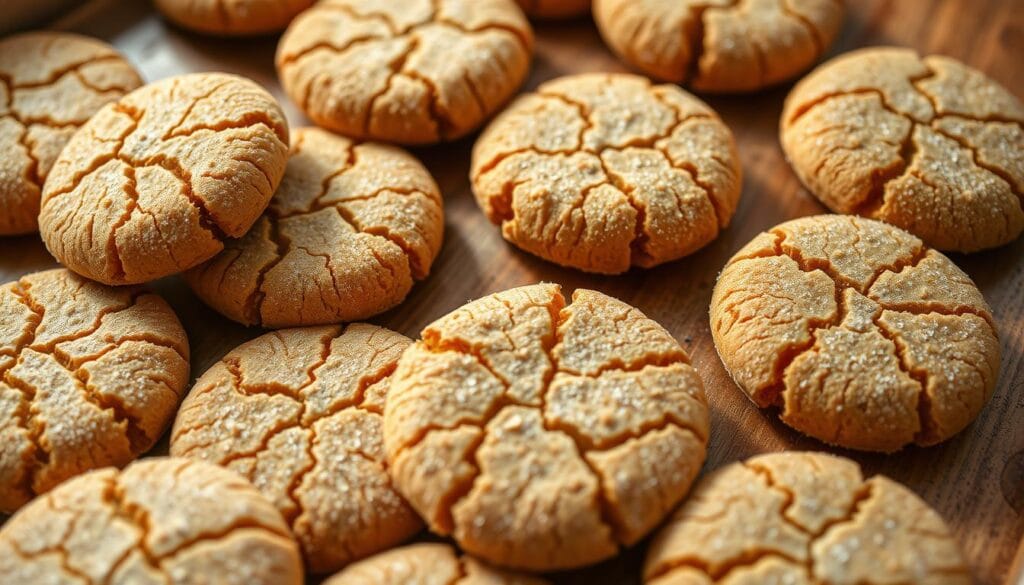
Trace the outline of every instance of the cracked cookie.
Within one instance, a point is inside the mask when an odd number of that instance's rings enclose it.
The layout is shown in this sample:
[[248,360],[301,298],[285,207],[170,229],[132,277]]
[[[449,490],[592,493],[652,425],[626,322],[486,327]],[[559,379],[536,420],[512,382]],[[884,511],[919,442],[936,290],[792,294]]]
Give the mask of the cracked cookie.
[[471,168],[472,189],[481,207],[492,222],[501,226],[503,237],[521,249],[558,264],[592,272],[615,274],[627,271],[631,266],[650,267],[691,254],[714,239],[728,224],[736,208],[741,188],[741,167],[732,134],[711,108],[695,97],[672,85],[654,85],[640,76],[616,74],[584,74],[559,78],[541,85],[535,93],[522,96],[492,122],[474,145]]
[[384,442],[394,484],[435,533],[452,536],[464,551],[498,565],[533,570],[551,570],[583,566],[614,556],[621,547],[635,544],[665,517],[684,496],[704,461],[709,430],[708,410],[702,382],[682,348],[667,331],[632,307],[595,291],[577,289],[568,306],[557,285],[543,284],[507,290],[472,302],[427,326],[420,340],[405,350],[392,379],[384,416]]
[[185,270],[214,256],[223,248],[225,239],[241,237],[265,209],[285,170],[288,152],[288,129],[283,113],[269,93],[247,79],[221,73],[199,73],[173,77],[143,87],[100,109],[71,139],[55,163],[45,183],[39,220],[41,234],[51,253],[69,269],[105,284],[139,284]]
[[5,153],[0,159],[0,236],[36,232],[43,185],[59,153],[77,129],[105,104],[116,100],[142,84],[139,74],[113,47],[96,39],[69,33],[31,32],[0,39],[0,152]]
[[860,583],[911,583],[937,585],[970,584],[973,580],[958,545],[940,516],[908,488],[882,475],[864,479],[858,465],[852,460],[815,452],[793,452],[762,455],[716,470],[702,479],[672,518],[652,540],[643,572],[646,585],[750,585],[767,583],[841,585]]
[[304,113],[318,125],[354,137],[407,144],[425,144],[456,139],[474,130],[512,96],[528,74],[533,45],[532,29],[514,0],[394,0],[383,3],[376,0],[323,0],[294,20],[279,43],[276,59],[277,69],[283,88]]
[[760,407],[778,406],[782,420],[793,428],[825,442],[854,449],[891,452],[911,443],[928,446],[945,440],[965,428],[978,415],[995,387],[1000,365],[1000,348],[991,311],[973,281],[945,256],[925,246],[917,237],[887,224],[854,216],[829,215],[794,219],[760,235],[735,254],[722,271],[713,292],[710,309],[711,333],[724,365],[741,389]]
[[186,334],[172,309],[157,294],[126,288],[113,288],[94,283],[61,268],[29,275],[0,287],[0,512],[11,512],[68,478],[94,468],[110,465],[122,466],[152,447],[172,418],[189,379],[189,348]]
[[594,0],[593,13],[600,32],[605,41],[621,59],[650,76],[667,81],[686,84],[698,91],[722,93],[755,91],[791,79],[808,68],[828,49],[840,30],[843,14],[843,0]]
[[566,19],[586,15],[590,10],[592,0],[516,0],[523,11],[531,18],[544,19]]
[[407,337],[366,323],[341,326],[282,330],[264,335],[235,348],[200,378],[182,405],[174,425],[170,447],[171,455],[200,459],[228,467],[252,481],[279,509],[299,542],[308,568],[316,573],[333,571],[351,562],[395,545],[417,533],[423,524],[393,488],[386,467],[381,433],[382,415],[389,379],[402,352],[411,342]]
[[154,0],[154,5],[168,19],[180,26],[202,33],[221,36],[235,36],[269,34],[283,30],[296,15],[314,4],[314,0]]
[[1019,237],[1024,227],[1024,103],[982,73],[944,56],[919,57],[912,49],[870,48],[845,54],[826,63],[802,80],[787,97],[779,131],[786,155],[803,184],[831,210],[879,219],[906,229],[939,250],[971,252],[1003,245]]
[[111,585],[190,585],[213,582],[222,585],[301,585],[304,576],[298,549],[279,513],[258,491],[236,474],[204,462],[170,458],[149,458],[132,464],[122,471],[108,467],[76,477],[30,503],[0,528],[0,572],[10,583],[103,583]]
[[291,157],[282,181],[266,212],[243,238],[226,242],[224,251],[206,263],[183,274],[202,301],[229,318],[244,324],[271,327],[326,324],[364,319],[398,305],[406,297],[414,281],[425,279],[441,246],[444,224],[442,196],[430,173],[412,156],[398,148],[372,143],[358,143],[320,129],[304,128],[294,131]]
[[546,585],[547,581],[530,576],[512,573],[493,568],[467,555],[459,556],[457,551],[449,545],[438,543],[419,543],[384,552],[354,564],[325,581],[323,585]]

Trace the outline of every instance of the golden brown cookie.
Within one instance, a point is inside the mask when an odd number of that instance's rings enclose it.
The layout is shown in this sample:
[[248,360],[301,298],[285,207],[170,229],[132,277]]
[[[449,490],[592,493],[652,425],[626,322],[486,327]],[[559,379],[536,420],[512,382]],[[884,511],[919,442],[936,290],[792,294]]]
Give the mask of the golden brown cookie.
[[430,174],[415,158],[400,149],[375,143],[357,143],[320,129],[305,128],[294,131],[292,153],[285,175],[266,213],[243,238],[226,242],[223,253],[184,274],[199,298],[226,316],[243,324],[277,327],[334,323],[364,319],[396,306],[405,298],[413,283],[426,277],[441,245],[444,226],[443,205],[440,191]]
[[174,77],[145,86],[102,108],[75,134],[57,160],[45,184],[39,220],[41,235],[55,257],[73,271],[106,284],[131,284],[149,281],[188,269],[220,252],[227,237],[241,237],[262,213],[284,173],[288,151],[288,131],[284,115],[270,94],[249,80],[222,73],[198,73]]
[[315,573],[333,571],[350,562],[398,544],[421,529],[421,521],[393,488],[387,474],[381,432],[383,407],[389,379],[403,350],[412,342],[400,334],[371,325],[354,324],[344,328],[338,326],[283,330],[263,335],[231,351],[200,378],[184,402],[174,425],[170,449],[171,455],[200,459],[226,466],[251,480],[279,509],[300,543],[307,566]]
[[0,236],[36,232],[42,187],[57,156],[78,127],[104,105],[117,99],[142,84],[139,74],[114,48],[99,40],[70,33],[31,32],[0,39],[0,154]]
[[720,275],[712,296],[710,311],[712,337],[725,366],[739,386],[759,407],[780,406],[782,420],[797,430],[828,443],[861,450],[894,451],[910,443],[929,445],[944,441],[967,426],[977,416],[995,387],[1000,365],[1000,347],[990,309],[971,279],[940,253],[926,247],[919,239],[891,225],[852,216],[801,217],[761,234],[733,256]]
[[662,80],[687,84],[699,92],[741,92],[754,91],[791,79],[812,65],[827,49],[839,32],[843,16],[843,0],[594,0],[593,11],[596,23],[606,43],[626,62],[649,75]]
[[154,0],[155,6],[170,20],[180,26],[210,35],[229,36],[257,35],[277,32],[283,30],[296,15],[314,4],[315,0]]
[[1024,103],[982,73],[941,55],[921,58],[911,49],[871,48],[845,54],[822,65],[799,83],[788,96],[780,126],[781,140],[790,163],[807,188],[832,210],[880,219],[908,230],[936,249],[969,252],[998,246],[1016,239],[1024,229]]
[[649,267],[690,254],[713,240],[728,224],[736,208],[741,188],[741,167],[731,132],[708,105],[673,85],[654,85],[639,76],[616,74],[584,74],[560,78],[541,85],[535,93],[521,97],[492,122],[478,140],[472,154],[471,183],[478,202],[491,221],[501,225],[503,237],[524,250],[561,265],[599,273],[619,274],[634,266]]
[[0,572],[9,583],[103,583],[111,585],[192,585],[201,584],[236,585],[301,585],[303,572],[297,547],[279,513],[252,485],[233,473],[210,464],[183,459],[151,458],[134,463],[121,472],[111,467],[97,470],[68,481],[25,507],[0,529]]
[[427,326],[418,342],[405,351],[392,380],[384,417],[384,440],[395,485],[438,535],[451,535],[463,550],[498,565],[536,570],[549,570],[582,566],[613,556],[621,547],[634,544],[662,520],[687,491],[703,462],[709,429],[708,409],[702,383],[681,346],[659,325],[634,308],[595,291],[578,289],[567,306],[557,285],[543,284],[508,290],[474,301]]
[[292,100],[318,125],[354,137],[408,144],[422,144],[455,139],[475,129],[512,96],[527,76],[533,45],[532,30],[514,0],[324,0],[295,19],[279,43],[276,62],[281,83]]
[[189,349],[187,337],[172,309],[157,295],[139,290],[107,287],[87,280],[61,268],[29,275],[0,287],[0,512],[10,512],[68,478],[94,468],[110,465],[122,466],[151,448],[171,420],[189,378]]
[[529,17],[539,19],[563,19],[581,16],[590,12],[591,0],[516,0],[520,7]]
[[690,496],[653,540],[645,563],[644,578],[647,585],[755,585],[771,583],[797,585],[848,585],[864,583],[911,583],[925,585],[971,584],[971,576],[958,545],[940,516],[910,490],[885,476],[875,476],[865,480],[856,462],[822,453],[794,452],[762,455],[721,468],[703,478],[693,489]]
[[460,556],[450,545],[438,543],[419,543],[384,552],[354,564],[325,581],[323,585],[546,585],[547,581],[537,578],[496,569],[467,555]]

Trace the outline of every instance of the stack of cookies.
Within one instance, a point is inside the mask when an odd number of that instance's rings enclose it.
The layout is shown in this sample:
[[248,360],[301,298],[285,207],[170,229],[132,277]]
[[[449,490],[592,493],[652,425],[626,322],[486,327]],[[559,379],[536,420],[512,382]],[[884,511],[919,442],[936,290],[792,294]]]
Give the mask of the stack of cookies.
[[[156,0],[168,21],[201,34],[234,37],[281,32],[274,65],[285,93],[313,125],[292,129],[279,102],[254,81],[227,73],[193,73],[145,83],[127,59],[102,41],[65,33],[25,33],[0,40],[0,235],[38,233],[60,267],[0,286],[0,511],[14,515],[0,527],[0,575],[14,583],[303,583],[307,574],[330,575],[326,584],[546,583],[541,574],[593,565],[646,542],[642,581],[651,585],[773,583],[970,583],[968,565],[944,520],[908,488],[840,456],[814,451],[767,453],[700,473],[716,440],[707,393],[738,390],[706,387],[700,369],[668,331],[638,309],[600,292],[543,282],[485,295],[439,317],[412,338],[366,321],[401,304],[444,251],[444,194],[426,166],[403,147],[471,140],[470,185],[481,211],[512,246],[567,269],[613,276],[695,255],[727,230],[740,202],[744,173],[733,132],[713,108],[689,92],[750,93],[794,79],[820,59],[842,28],[843,6],[838,0],[664,2],[653,0]],[[711,338],[737,389],[787,425],[827,446],[882,453],[943,442],[971,425],[994,391],[1001,361],[996,319],[975,283],[942,252],[972,252],[1011,243],[1024,229],[1024,104],[993,80],[952,59],[894,47],[849,52],[821,65],[794,86],[780,115],[780,145],[805,187],[835,214],[803,217],[766,229],[722,266],[709,306]],[[577,18],[590,12],[609,48],[642,74],[590,73],[553,78],[516,97],[530,70],[535,38],[528,19]],[[201,302],[238,324],[270,329],[227,353],[192,380],[188,334],[170,306],[144,284],[179,273]],[[169,456],[139,458],[169,433]]]

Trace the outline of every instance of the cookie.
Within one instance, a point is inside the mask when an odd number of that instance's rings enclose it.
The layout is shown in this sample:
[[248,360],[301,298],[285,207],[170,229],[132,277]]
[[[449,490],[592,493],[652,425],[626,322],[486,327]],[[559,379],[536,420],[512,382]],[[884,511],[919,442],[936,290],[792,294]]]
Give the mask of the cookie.
[[496,565],[533,570],[553,570],[587,565],[615,555],[621,547],[633,545],[662,520],[687,491],[704,460],[709,429],[708,409],[702,383],[681,346],[661,327],[631,306],[592,290],[577,289],[568,306],[557,285],[543,284],[513,289],[475,300],[426,327],[421,339],[404,352],[392,380],[384,416],[384,440],[394,484],[436,534],[453,536],[461,549]]
[[533,47],[532,30],[514,0],[390,0],[323,0],[294,20],[279,43],[276,59],[277,71],[285,91],[307,116],[318,125],[353,137],[407,144],[427,144],[459,138],[475,129],[513,95],[526,78]]
[[270,94],[247,79],[221,73],[199,73],[174,77],[147,85],[102,108],[71,139],[55,163],[44,186],[39,230],[51,253],[67,267],[84,276],[108,284],[139,284],[185,270],[215,256],[223,247],[225,238],[242,236],[265,209],[284,172],[288,151],[288,131],[284,115]]
[[592,272],[614,274],[624,272],[632,266],[649,267],[688,255],[713,240],[728,224],[736,208],[741,188],[741,167],[731,132],[708,105],[673,85],[654,85],[639,76],[616,74],[584,74],[559,78],[541,85],[535,93],[522,96],[490,124],[474,146],[470,178],[478,203],[492,222],[501,226],[503,237],[521,249],[561,265]]
[[224,251],[206,263],[185,273],[185,278],[203,301],[229,318],[247,325],[278,327],[323,324],[364,319],[400,304],[416,281],[426,277],[441,245],[444,225],[441,192],[427,170],[414,157],[397,148],[371,143],[356,143],[323,130],[304,128],[294,131],[291,157],[284,177],[268,209],[243,238],[226,242]]
[[112,288],[91,282],[61,268],[29,275],[0,287],[0,512],[10,512],[68,478],[94,468],[110,465],[122,466],[151,448],[172,418],[189,379],[189,348],[186,334],[172,309],[157,294],[125,288]]
[[871,48],[845,54],[822,65],[799,83],[787,98],[779,128],[786,155],[803,184],[831,210],[879,219],[908,230],[938,250],[971,252],[1006,244],[1024,232],[1024,103],[982,73],[944,56],[919,57],[912,49]]
[[882,475],[864,479],[858,465],[851,460],[815,452],[791,452],[762,455],[726,466],[704,477],[693,489],[691,495],[651,542],[644,568],[644,582],[649,585],[686,585],[783,583],[795,585],[872,583],[969,584],[973,580],[958,545],[940,516],[908,488]]
[[438,543],[419,543],[384,552],[354,564],[325,581],[323,585],[546,585],[546,581],[533,577],[495,569],[469,556],[460,556],[450,545]]
[[86,122],[97,110],[141,85],[139,74],[113,47],[96,39],[69,33],[31,32],[0,39],[0,151],[3,155],[0,159],[0,236],[36,232],[43,185],[58,155],[77,128]]
[[910,443],[927,446],[946,440],[967,426],[978,415],[995,387],[999,371],[1000,348],[991,311],[973,281],[942,254],[926,247],[918,238],[890,225],[853,216],[817,216],[788,221],[758,236],[733,256],[719,276],[710,305],[711,332],[722,361],[740,388],[760,407],[779,406],[782,420],[797,430],[828,443],[861,450],[892,452]]
[[171,455],[200,459],[225,466],[252,481],[280,510],[300,544],[307,566],[315,573],[334,571],[350,562],[398,544],[420,530],[421,521],[392,487],[386,468],[381,432],[383,409],[388,383],[400,355],[412,341],[402,335],[372,325],[354,324],[347,327],[323,327],[283,330],[263,335],[231,351],[200,378],[182,405],[174,426],[170,448]]
[[303,583],[303,571],[297,547],[279,513],[258,491],[236,474],[207,463],[173,458],[150,458],[134,463],[121,472],[114,468],[96,470],[69,481],[29,504],[0,529],[0,574],[13,583],[103,583],[117,585],[218,583],[224,585],[297,585]]
[[296,15],[313,5],[315,0],[154,0],[155,7],[168,19],[178,25],[198,32],[219,36],[237,36],[266,34],[282,31]]
[[828,49],[840,30],[843,17],[843,0],[693,0],[677,1],[655,0],[594,0],[593,13],[601,35],[613,51],[627,63],[654,78],[677,83],[685,83],[698,91],[723,93],[755,91],[793,78],[808,68]]
[[592,0],[516,0],[522,10],[531,18],[544,19],[566,19],[586,15],[590,10]]

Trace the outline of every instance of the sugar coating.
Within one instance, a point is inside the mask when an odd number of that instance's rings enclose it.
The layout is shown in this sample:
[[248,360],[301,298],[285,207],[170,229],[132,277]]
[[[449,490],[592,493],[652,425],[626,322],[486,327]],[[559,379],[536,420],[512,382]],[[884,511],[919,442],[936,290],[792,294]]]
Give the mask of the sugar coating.
[[298,585],[304,581],[298,549],[279,513],[258,491],[238,475],[211,464],[175,458],[148,458],[132,464],[122,471],[110,467],[92,471],[64,483],[52,491],[34,500],[0,528],[0,572],[9,583],[144,585],[184,585],[202,583],[229,585]]
[[665,516],[683,496],[703,463],[710,424],[703,386],[686,353],[664,329],[634,308],[598,292],[578,289],[567,307],[557,285],[543,284],[507,290],[469,303],[425,328],[421,339],[405,351],[393,376],[384,417],[384,440],[394,484],[436,534],[452,535],[462,550],[498,565],[537,571],[583,566],[614,556],[620,547],[635,544]]
[[943,255],[928,248],[915,236],[884,223],[852,216],[827,215],[788,221],[758,236],[732,258],[721,273],[712,296],[710,311],[712,336],[724,364],[741,389],[760,407],[780,406],[782,420],[799,431],[829,443],[862,450],[895,451],[908,444],[930,445],[949,439],[976,418],[993,391],[999,372],[1000,348],[991,311],[973,281]]
[[788,96],[780,125],[781,140],[789,161],[807,188],[832,210],[879,219],[906,229],[936,249],[970,252],[1002,245],[1016,239],[1024,229],[1024,103],[982,73],[952,59],[940,56],[919,57],[913,50],[897,48],[871,48],[848,53],[827,62],[802,80]]
[[0,287],[0,511],[9,513],[63,481],[88,470],[109,465],[123,466],[154,445],[171,419],[189,379],[189,348],[186,334],[172,309],[157,295],[141,290],[108,287],[89,281],[61,268],[29,275]]
[[270,94],[248,79],[222,73],[196,73],[169,78],[147,85],[100,109],[73,137],[59,156],[44,186],[39,230],[51,253],[67,267],[84,276],[108,284],[135,284],[180,272],[212,257],[222,249],[225,239],[241,237],[265,209],[284,172],[288,151],[288,129],[283,113]]
[[407,144],[423,144],[456,139],[475,129],[509,99],[527,76],[533,45],[532,29],[514,0],[324,0],[295,19],[280,41],[275,61],[282,86],[294,102],[318,125],[353,137]]
[[0,236],[36,232],[43,185],[60,151],[77,129],[105,104],[116,100],[142,83],[138,73],[115,49],[102,41],[70,33],[30,32],[0,39],[0,151],[3,155],[0,159]]
[[263,335],[231,351],[200,378],[182,405],[173,428],[170,454],[220,464],[245,476],[279,509],[301,546],[307,566],[314,572],[331,572],[355,560],[396,545],[416,533],[423,526],[411,508],[392,488],[385,462],[381,431],[383,407],[389,381],[401,353],[412,342],[402,335],[372,325],[354,324],[344,327],[320,327],[282,330]]
[[909,489],[881,475],[865,480],[856,462],[814,451],[764,454],[721,468],[701,479],[683,505],[653,539],[644,565],[644,582],[649,585],[752,585],[770,583],[797,585],[853,585],[863,583],[909,583],[933,585],[970,584],[973,579],[955,540],[939,515]]
[[588,13],[591,7],[591,0],[516,0],[521,9],[531,18],[546,19],[563,19],[581,16]]
[[707,92],[751,92],[791,79],[809,67],[828,49],[840,30],[843,16],[843,0],[594,0],[593,11],[596,23],[605,41],[623,60],[650,76],[667,81],[686,84],[697,90]]
[[490,124],[474,146],[470,177],[476,199],[491,221],[501,226],[503,237],[524,250],[562,265],[600,273],[618,274],[634,266],[649,267],[690,254],[713,240],[728,224],[736,208],[741,188],[741,168],[732,133],[708,105],[673,85],[654,85],[639,76],[616,74],[584,74],[559,78],[541,85],[536,92],[519,98]]
[[255,35],[273,33],[283,30],[297,14],[313,5],[315,0],[155,0],[154,4],[167,18],[179,25],[202,33],[225,36]]
[[300,128],[292,134],[292,152],[284,177],[266,212],[243,238],[226,242],[224,251],[209,261],[185,273],[185,278],[199,297],[224,315],[243,324],[276,327],[323,324],[364,319],[398,305],[405,297],[415,281],[426,277],[441,246],[444,226],[443,205],[439,189],[429,172],[404,150],[376,143],[358,143],[317,128]]

